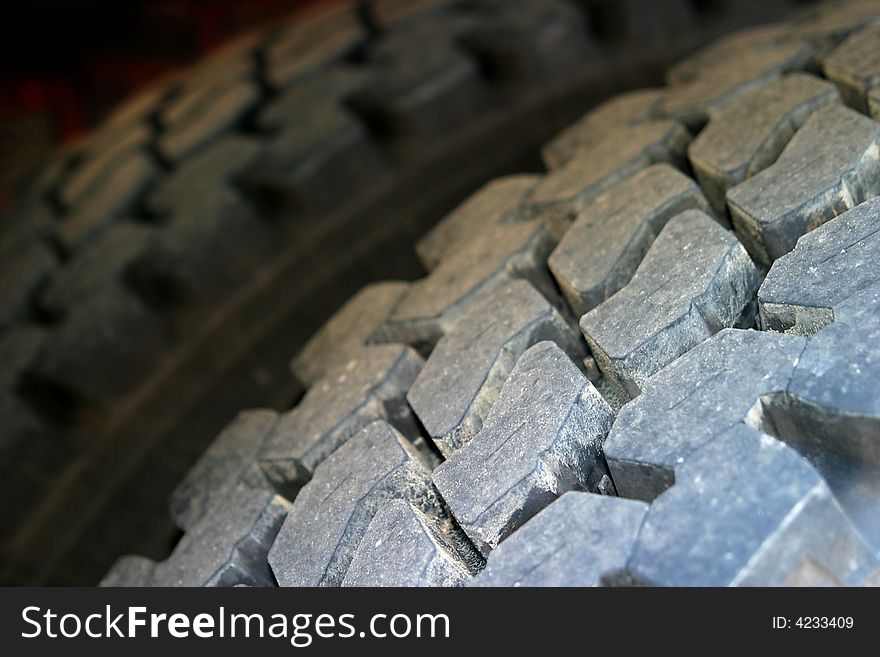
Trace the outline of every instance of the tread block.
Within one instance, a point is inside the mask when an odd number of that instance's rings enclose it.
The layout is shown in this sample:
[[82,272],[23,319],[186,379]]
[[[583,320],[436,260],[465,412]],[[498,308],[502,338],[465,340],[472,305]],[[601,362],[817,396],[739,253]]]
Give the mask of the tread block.
[[306,484],[317,466],[354,435],[376,420],[384,420],[408,436],[415,438],[419,431],[404,398],[422,368],[423,360],[413,349],[402,345],[377,345],[365,348],[348,361],[331,370],[310,389],[294,409],[282,415],[260,451],[259,464],[267,480],[281,492],[292,498],[298,489]]
[[311,387],[329,371],[345,364],[364,350],[367,340],[373,332],[386,318],[395,304],[407,288],[409,283],[401,281],[384,281],[365,286],[345,303],[310,339],[290,364],[294,376],[307,387]]
[[835,106],[815,112],[795,135],[774,164],[728,191],[727,200],[733,223],[749,252],[762,264],[768,266],[777,258],[791,250],[801,235],[880,192],[880,125],[848,108]]
[[412,504],[427,515],[442,515],[439,498],[430,481],[430,474],[410,443],[386,423],[379,421],[369,425],[347,442],[316,468],[312,478],[300,492],[269,553],[269,562],[280,586],[337,586],[341,584],[372,519],[380,509],[396,498]]
[[692,167],[714,210],[723,216],[727,214],[726,191],[773,163],[791,138],[813,112],[839,101],[839,95],[834,86],[827,82],[803,73],[792,73],[735,99],[711,115],[708,125],[689,146],[688,153]]
[[122,286],[125,269],[144,253],[154,236],[156,230],[149,226],[131,223],[123,223],[111,227],[101,235],[78,251],[48,283],[39,296],[39,304],[42,310],[53,317],[62,317],[69,312],[75,312],[78,305],[85,303],[100,289],[108,285]]
[[807,342],[803,337],[729,329],[720,332],[661,370],[646,382],[640,395],[621,409],[604,445],[604,452],[616,489],[621,496],[651,501],[677,481],[677,470],[701,446],[709,442],[733,424],[754,421],[755,414],[760,415],[759,398],[787,388],[794,367]]
[[246,113],[255,107],[261,96],[259,86],[251,80],[232,76],[222,82],[198,86],[172,101],[162,115],[163,124],[167,126],[164,134],[159,137],[156,144],[157,151],[165,161],[174,163],[192,154],[215,138],[236,125]]
[[172,340],[162,319],[155,315],[138,299],[113,281],[108,281],[76,306],[53,331],[53,339],[48,341],[29,372],[40,382],[65,391],[84,410],[108,409],[123,399],[145,381],[146,373],[152,371],[172,348]]
[[74,251],[81,245],[133,210],[149,185],[158,173],[158,167],[146,153],[131,150],[128,156],[116,163],[111,171],[104,177],[101,186],[83,198],[79,205],[70,213],[61,218],[58,233],[60,241],[68,251]]
[[84,158],[63,180],[56,193],[57,198],[63,207],[70,209],[75,207],[86,198],[88,194],[94,194],[107,183],[107,179],[112,176],[118,166],[124,163],[131,153],[144,150],[151,136],[151,129],[148,125],[133,126],[127,125],[120,128],[102,130],[92,136],[84,146],[85,153]]
[[552,83],[577,73],[580,61],[589,56],[588,36],[583,14],[575,7],[557,0],[526,0],[516,3],[485,3],[476,12],[476,24],[463,35],[462,40],[466,48],[475,53],[492,78],[512,87]]
[[775,398],[764,404],[775,434],[801,453],[822,474],[840,504],[865,538],[876,550],[880,550],[880,520],[876,512],[880,499],[880,405],[876,383],[880,374],[880,356],[876,346],[880,337],[880,285],[875,285],[853,296],[843,307],[840,319],[811,338],[795,370],[785,396]]
[[399,587],[462,586],[482,567],[482,559],[459,530],[423,513],[411,505],[400,500],[394,500],[376,513],[353,558],[342,585],[360,587]]
[[290,502],[268,491],[245,488],[238,488],[223,499],[184,534],[169,557],[153,566],[146,559],[126,557],[115,565],[102,582],[102,586],[181,586],[228,587],[242,584],[249,586],[271,586],[275,583],[267,561],[267,554],[290,508]]
[[581,318],[580,327],[602,372],[632,397],[637,396],[647,380],[656,372],[721,329],[736,325],[753,299],[758,286],[758,272],[745,250],[733,235],[700,210],[689,210],[671,219],[659,234],[627,286]]
[[527,281],[513,281],[496,290],[490,297],[461,318],[450,332],[439,341],[407,395],[407,401],[443,455],[449,456],[477,433],[517,360],[529,347],[543,340],[555,341],[575,361],[584,356],[581,342],[561,315]]
[[578,318],[607,299],[627,284],[653,241],[671,217],[690,209],[710,210],[707,201],[694,181],[667,164],[657,164],[646,168],[608,190],[580,212],[549,258],[548,265],[567,301]]
[[260,449],[278,421],[278,412],[264,409],[241,411],[233,422],[226,426],[173,491],[169,501],[170,512],[175,524],[183,530],[187,530],[197,525],[215,505],[228,496],[230,490],[241,484],[263,484],[254,487],[268,488],[252,471],[255,467],[256,459]]
[[440,138],[453,126],[473,118],[491,106],[491,96],[481,77],[476,61],[460,50],[453,42],[468,21],[451,16],[445,20],[415,21],[388,32],[369,53],[368,60],[374,72],[370,84],[349,96],[350,105],[381,134],[406,141],[416,138]]
[[804,68],[810,61],[817,48],[807,40],[793,36],[786,25],[766,25],[741,31],[717,41],[670,71],[668,79],[674,85],[657,107],[655,114],[680,121],[693,130],[699,129],[708,119],[711,112],[717,110],[744,93],[758,88],[786,73]]
[[512,212],[522,218],[532,218],[548,212],[567,213],[574,214],[588,207],[600,194],[646,167],[661,162],[676,164],[684,162],[686,148],[691,136],[680,124],[670,121],[653,121],[639,124],[617,126],[609,129],[601,140],[592,144],[584,150],[575,152],[567,163],[545,176],[519,208]]
[[[880,259],[880,198],[876,197],[842,214],[800,238],[794,249],[774,262],[758,293],[759,314],[762,327],[769,330],[806,335],[812,335],[836,320],[842,319],[842,311],[853,296],[880,282],[880,273],[875,265]],[[860,304],[856,312],[865,307]]]
[[546,266],[546,260],[557,241],[540,221],[507,224],[496,224],[479,232],[466,244],[443,260],[429,275],[412,283],[400,298],[387,319],[374,334],[374,340],[384,342],[404,342],[415,345],[433,344],[447,332],[459,318],[485,301],[498,288],[513,279],[524,278],[551,298],[555,295],[551,278]]
[[880,13],[875,0],[845,0],[841,2],[822,2],[803,10],[790,21],[790,29],[793,35],[808,39],[819,44],[824,50],[839,42],[850,34],[864,27],[880,22]]
[[489,229],[518,204],[541,178],[536,175],[513,175],[491,180],[447,215],[416,243],[416,250],[421,261],[429,271],[435,269],[445,258],[449,257],[479,237],[482,232]]
[[837,84],[846,103],[861,112],[869,113],[868,94],[871,89],[880,86],[880,24],[867,28],[849,37],[823,61],[823,71],[827,78]]
[[10,536],[21,521],[26,519],[35,503],[72,456],[72,451],[52,425],[21,397],[19,390],[23,374],[40,351],[47,337],[46,330],[33,325],[18,323],[6,328],[0,336],[0,361],[4,364],[0,374],[0,483],[0,534]]
[[126,555],[116,560],[98,585],[102,587],[143,587],[148,586],[157,565],[152,559],[138,555]]
[[804,558],[810,558],[846,585],[857,584],[870,570],[877,559],[841,510],[824,481],[809,464],[785,444],[739,424],[698,450],[678,471],[676,485],[654,501],[647,514],[627,570],[637,582],[653,585],[688,586],[781,586],[798,570]]
[[471,582],[471,586],[505,587],[520,586],[527,587],[556,586],[591,587],[602,585],[602,577],[624,569],[649,506],[645,502],[571,491],[565,493],[527,522],[492,552],[483,571]]
[[601,449],[602,443],[614,419],[614,414],[599,393],[561,349],[552,342],[542,341],[524,352],[504,384],[479,433],[434,470],[433,480],[460,525],[481,552],[486,556],[517,528],[564,492],[573,489],[595,490],[607,472]]
[[577,121],[563,130],[542,148],[542,159],[551,171],[560,168],[578,154],[586,151],[601,143],[609,131],[620,127],[651,122],[653,110],[666,92],[662,89],[642,89],[619,94],[605,101],[590,111]]
[[266,76],[272,86],[279,89],[284,88],[307,75],[343,59],[363,44],[366,37],[365,29],[349,6],[342,9],[330,8],[322,16],[310,17],[301,22],[296,16],[265,48]]
[[198,202],[202,198],[216,193],[217,188],[230,188],[241,174],[256,164],[264,154],[265,145],[257,140],[236,135],[223,138],[208,146],[200,152],[180,163],[175,169],[150,191],[144,200],[144,206],[152,215],[171,216]]
[[0,251],[0,329],[4,328],[14,320],[27,314],[35,297],[57,267],[56,260],[46,246],[35,240],[23,246],[14,243]]
[[252,278],[279,246],[269,226],[241,196],[230,189],[221,187],[208,194],[191,196],[177,205],[173,220],[161,228],[142,258],[133,264],[131,277],[135,285],[147,290],[157,290],[158,302],[180,310],[188,305],[211,307],[229,298],[230,292]]
[[364,190],[368,185],[386,171],[387,163],[374,145],[366,127],[344,106],[341,98],[369,81],[364,72],[340,68],[327,70],[320,75],[292,85],[268,104],[257,116],[258,123],[273,135],[268,139],[262,160],[244,181],[269,197],[276,205],[293,210],[321,211],[332,208]]

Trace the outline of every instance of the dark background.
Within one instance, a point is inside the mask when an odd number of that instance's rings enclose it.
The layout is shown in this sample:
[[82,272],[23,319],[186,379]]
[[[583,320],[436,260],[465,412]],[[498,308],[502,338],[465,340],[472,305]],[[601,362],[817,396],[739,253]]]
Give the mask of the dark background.
[[148,82],[179,70],[229,39],[315,4],[347,0],[122,0],[4,0],[0,5],[0,210],[40,159],[57,143],[73,141],[102,119],[117,102]]

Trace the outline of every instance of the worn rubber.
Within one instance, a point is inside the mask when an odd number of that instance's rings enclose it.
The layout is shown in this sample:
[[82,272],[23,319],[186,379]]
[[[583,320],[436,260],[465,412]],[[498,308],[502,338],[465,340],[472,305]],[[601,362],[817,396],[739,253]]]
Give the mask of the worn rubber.
[[[279,416],[268,410],[244,415],[203,456],[173,495],[174,517],[185,537],[165,560],[124,559],[104,583],[158,583],[324,585],[461,585],[488,565],[474,583],[606,585],[793,584],[822,575],[839,584],[861,584],[877,566],[880,528],[870,509],[880,488],[879,408],[872,392],[879,362],[880,284],[871,228],[880,226],[878,138],[880,127],[872,117],[873,72],[850,69],[880,12],[875,2],[813,8],[789,21],[729,36],[669,70],[667,87],[626,94],[594,110],[544,146],[547,173],[499,179],[462,204],[421,241],[416,251],[430,272],[417,281],[368,287],[339,312],[291,363],[308,391],[299,405]],[[136,391],[140,373],[163,360],[181,338],[303,223],[344,196],[334,181],[360,189],[420,150],[422,141],[452,124],[472,122],[494,102],[483,77],[491,69],[507,99],[571,64],[546,43],[572,49],[583,16],[565,3],[531,3],[522,15],[492,1],[452,11],[441,2],[406,10],[381,2],[366,23],[330,16],[307,34],[265,37],[254,83],[252,51],[231,49],[157,95],[152,111],[130,110],[152,127],[146,138],[131,132],[90,167],[86,151],[60,166],[65,184],[52,183],[26,225],[42,232],[17,244],[48,246],[49,259],[32,254],[21,286],[36,290],[36,306],[11,293],[6,330],[26,327],[33,352],[7,386],[19,394],[2,412],[52,424],[75,453],[89,445],[67,426],[88,426]],[[287,89],[309,60],[299,49],[310,40],[334,55],[376,62],[377,70],[330,71]],[[330,145],[325,152],[284,127],[285,110],[320,87],[347,101],[308,111],[309,135]],[[840,284],[810,287],[810,299],[793,282],[818,270]],[[19,421],[10,446],[30,450],[28,421]],[[113,353],[100,380],[75,376]],[[579,515],[590,532],[584,543],[559,540],[577,529]],[[321,33],[362,29],[359,39],[325,39]],[[199,561],[199,546],[220,541],[223,550]],[[238,516],[215,500],[242,498]],[[134,329],[145,351],[125,352]],[[297,52],[297,65],[278,66],[285,52]]]
[[[162,512],[130,514],[169,492],[215,435],[241,409],[260,403],[281,412],[327,371],[347,361],[349,347],[378,331],[425,351],[487,289],[542,261],[552,241],[551,229],[511,226],[492,259],[444,263],[470,239],[495,241],[486,228],[464,237],[460,227],[511,211],[517,202],[495,204],[513,190],[524,195],[537,178],[521,174],[489,190],[412,255],[411,244],[459,201],[492,177],[540,167],[537,150],[557,131],[611,92],[659,82],[663,66],[735,25],[745,25],[780,8],[769,3],[757,13],[733,7],[711,13],[679,0],[673,12],[594,0],[340,1],[244,36],[191,68],[163,79],[125,103],[88,136],[52,155],[0,222],[0,345],[16,354],[3,380],[1,457],[5,475],[0,504],[0,581],[20,583],[87,583],[99,577],[119,551],[135,549],[150,535],[148,553],[159,558],[177,533]],[[321,332],[287,370],[283,362],[366,280],[416,277],[423,268],[437,272],[429,285],[385,286],[361,299],[372,321],[358,309]],[[461,269],[471,273],[456,291],[444,287]],[[545,294],[553,290],[549,275],[533,281]],[[409,299],[385,322],[397,294]],[[337,357],[324,357],[329,346],[340,346]]]

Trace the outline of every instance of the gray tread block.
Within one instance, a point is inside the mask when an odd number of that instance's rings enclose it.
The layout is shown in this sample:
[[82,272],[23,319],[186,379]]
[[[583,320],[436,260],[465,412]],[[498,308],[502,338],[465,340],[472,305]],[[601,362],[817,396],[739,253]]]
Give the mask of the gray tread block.
[[197,194],[188,197],[178,205],[173,219],[159,230],[150,247],[134,266],[147,287],[151,281],[158,281],[174,289],[175,301],[207,307],[228,299],[230,292],[251,278],[280,247],[270,227],[240,194],[229,188],[221,187],[208,194]]
[[321,8],[321,16],[311,15],[305,21],[296,16],[265,48],[266,72],[269,83],[277,88],[284,88],[308,74],[339,60],[363,41],[366,35],[363,26],[349,6],[343,8],[335,7],[326,10]]
[[475,435],[519,357],[531,346],[542,340],[554,340],[573,360],[584,356],[581,343],[574,331],[557,311],[527,281],[513,281],[498,289],[484,302],[462,317],[452,330],[439,341],[407,395],[408,402],[441,452],[448,456]]
[[251,80],[232,77],[221,84],[199,87],[173,102],[162,115],[168,126],[162,136],[157,140],[156,147],[161,156],[168,162],[176,162],[191,154],[236,124],[248,110],[254,107],[260,98],[261,93],[257,84]]
[[566,493],[532,518],[493,551],[487,561],[486,568],[471,582],[471,586],[505,587],[518,586],[526,587],[555,586],[592,587],[601,586],[603,577],[624,569],[649,506],[645,502],[572,491]]
[[853,296],[844,306],[840,318],[810,340],[793,375],[785,397],[772,400],[767,412],[777,434],[803,454],[823,476],[841,505],[869,543],[880,551],[880,521],[877,510],[880,499],[880,399],[877,394],[877,382],[880,378],[880,351],[876,348],[880,337],[880,285],[876,284]]
[[387,317],[396,302],[407,288],[408,283],[401,281],[384,281],[365,286],[347,301],[310,339],[289,365],[295,377],[306,386],[312,386],[330,370],[342,365],[362,351],[370,335]]
[[482,567],[482,559],[459,530],[446,521],[425,514],[403,500],[394,500],[376,513],[353,558],[342,585],[358,587],[397,587],[462,586]]
[[672,121],[659,120],[639,124],[614,126],[605,131],[603,138],[581,151],[576,151],[566,164],[552,171],[539,182],[521,206],[510,213],[520,218],[532,218],[548,212],[566,212],[575,213],[587,207],[600,194],[642,169],[659,162],[675,164],[684,163],[686,147],[692,136],[679,124]]
[[833,106],[814,113],[792,139],[774,164],[728,191],[727,198],[733,223],[750,253],[763,264],[768,266],[777,258],[791,250],[801,235],[880,192],[880,125],[849,108]]
[[214,586],[227,587],[242,584],[250,586],[271,586],[275,583],[266,557],[290,509],[290,502],[268,491],[239,487],[224,498],[184,534],[168,558],[152,567],[142,559],[127,559],[113,567],[101,585],[158,586]]
[[156,566],[156,562],[148,558],[137,555],[126,555],[117,559],[99,583],[100,587],[143,587],[148,585]]
[[629,574],[638,582],[654,585],[689,586],[782,585],[796,572],[805,557],[813,560],[846,585],[858,584],[876,562],[876,556],[847,519],[825,482],[807,462],[785,444],[740,424],[699,449],[678,471],[676,485],[653,502],[641,530],[628,567]]
[[850,106],[862,112],[868,112],[868,91],[880,85],[880,23],[852,35],[833,51],[823,62],[823,73],[839,86],[844,99]]
[[290,497],[308,481],[317,466],[348,440],[372,422],[383,419],[409,435],[416,435],[415,423],[404,397],[422,368],[423,360],[414,350],[403,345],[377,345],[366,348],[346,362],[331,370],[309,390],[297,406],[281,416],[259,453],[259,464],[268,481]]
[[659,234],[627,286],[580,319],[581,329],[602,372],[631,396],[636,396],[650,376],[721,329],[735,326],[753,298],[758,286],[758,272],[745,250],[733,235],[700,210],[689,210],[671,219]]
[[144,206],[150,212],[157,215],[173,215],[177,213],[185,214],[192,205],[199,203],[201,198],[216,193],[217,188],[231,187],[238,176],[258,162],[266,148],[260,141],[242,136],[232,135],[220,139],[203,150],[182,162],[150,191],[144,200]]
[[151,371],[172,349],[172,339],[163,321],[153,313],[129,291],[111,281],[107,281],[69,312],[61,323],[54,328],[53,337],[34,361],[31,372],[41,380],[68,392],[72,398],[88,406],[108,409],[119,402],[144,382],[144,373]]
[[620,94],[613,97],[591,110],[580,119],[563,130],[545,145],[542,150],[542,158],[549,170],[559,169],[577,155],[601,143],[609,130],[622,126],[651,122],[653,110],[665,93],[664,89],[641,89]]
[[836,2],[823,2],[803,10],[790,21],[791,35],[809,39],[819,44],[825,50],[859,29],[880,22],[880,11],[875,0],[843,0]]
[[832,84],[804,73],[792,73],[737,98],[712,114],[708,125],[689,146],[688,155],[696,176],[717,213],[726,214],[726,191],[774,162],[793,135],[814,111],[839,101],[838,92]]
[[374,340],[381,342],[404,342],[415,345],[433,344],[452,327],[459,318],[484,302],[497,289],[513,279],[524,278],[550,296],[554,287],[545,261],[557,242],[540,221],[506,224],[496,224],[476,234],[468,243],[445,259],[427,276],[412,283],[400,298],[387,319],[374,334]]
[[601,447],[615,416],[596,389],[555,343],[543,341],[526,350],[517,362],[487,416],[479,433],[433,472],[433,480],[459,524],[485,556],[518,527],[565,491],[577,489],[594,491],[607,472]]
[[77,165],[63,180],[56,193],[59,202],[67,209],[76,207],[88,194],[97,192],[113,174],[116,168],[125,161],[131,152],[144,150],[151,135],[151,129],[146,125],[128,126],[107,131],[103,130],[93,135],[85,146],[85,160]]
[[46,283],[58,265],[52,254],[44,244],[34,240],[25,245],[11,244],[8,249],[0,250],[0,328],[5,327],[17,318],[27,314],[37,293]]
[[608,190],[580,212],[549,258],[548,265],[574,314],[578,317],[600,304],[627,284],[653,241],[670,218],[688,209],[709,210],[708,203],[695,182],[667,164],[657,164],[643,170]]
[[61,241],[66,249],[73,252],[82,244],[134,209],[136,204],[158,172],[158,168],[154,161],[144,153],[139,151],[129,151],[123,162],[118,162],[103,180],[102,184],[92,193],[86,196],[76,208],[61,219],[58,232]]
[[442,515],[439,498],[430,481],[430,474],[410,443],[386,423],[379,421],[371,424],[337,450],[317,468],[311,480],[300,492],[269,553],[269,561],[279,584],[283,586],[337,586],[341,584],[372,519],[381,508],[394,499],[406,500],[428,515]]
[[806,40],[791,36],[789,27],[782,25],[767,25],[741,31],[719,40],[672,70],[669,77],[677,85],[669,89],[665,98],[658,104],[655,113],[660,116],[668,117],[682,122],[691,129],[699,128],[708,119],[711,112],[720,108],[742,94],[755,89],[785,73],[800,69],[808,64],[816,48]]
[[880,259],[880,197],[876,197],[842,214],[800,238],[794,249],[774,262],[758,293],[759,313],[762,325],[766,329],[811,336],[827,325],[841,318],[842,306],[855,295],[880,282],[880,272],[875,265]]
[[481,232],[496,223],[519,203],[540,179],[538,175],[513,175],[492,180],[470,196],[462,203],[447,215],[416,243],[416,250],[420,259],[429,271],[436,268],[444,258],[454,253],[478,237]]
[[111,227],[101,235],[78,251],[62,268],[61,275],[53,277],[39,295],[39,306],[51,316],[60,317],[88,300],[96,291],[107,285],[124,286],[123,276],[126,268],[145,252],[156,230],[149,226],[131,223],[123,223]]
[[383,127],[394,138],[402,140],[424,138],[436,138],[460,123],[474,118],[491,107],[492,97],[480,74],[476,60],[457,47],[455,40],[469,19],[463,15],[450,14],[444,19],[437,17],[428,21],[416,21],[389,32],[369,54],[369,61],[373,68],[371,83],[351,96],[351,103],[357,112]]
[[259,483],[249,471],[254,467],[259,450],[278,421],[278,413],[271,410],[260,409],[242,411],[218,436],[175,488],[170,497],[169,506],[172,519],[184,531],[197,525],[214,506],[227,497],[229,490],[241,484]]
[[256,118],[258,125],[271,134],[260,162],[246,178],[246,182],[271,193],[279,203],[294,210],[320,211],[337,205],[381,176],[387,169],[387,162],[374,145],[366,126],[343,104],[346,96],[369,82],[365,70],[334,67],[293,84],[262,108]]
[[760,414],[759,397],[787,389],[795,365],[804,349],[807,340],[802,337],[753,331],[729,329],[720,332],[655,374],[645,385],[640,395],[622,408],[604,444],[604,453],[618,493],[623,496],[651,501],[675,482],[677,468],[688,461],[692,453],[734,424],[745,422],[754,423]]
[[479,60],[503,83],[513,88],[553,84],[566,79],[576,73],[580,62],[590,56],[592,49],[584,15],[578,8],[559,0],[527,0],[515,3],[484,3],[476,8],[477,22],[463,37],[464,46],[474,52]]

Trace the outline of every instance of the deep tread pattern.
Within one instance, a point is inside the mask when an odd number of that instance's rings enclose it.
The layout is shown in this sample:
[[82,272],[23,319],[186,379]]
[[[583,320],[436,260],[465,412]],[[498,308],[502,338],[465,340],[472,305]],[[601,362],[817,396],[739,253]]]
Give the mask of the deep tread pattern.
[[840,100],[834,85],[806,74],[792,73],[735,99],[713,114],[707,126],[689,146],[688,155],[697,179],[709,198],[714,210],[722,216],[727,213],[726,198],[727,190],[773,163],[791,138],[813,112]]
[[849,106],[864,113],[869,111],[868,95],[876,88],[880,88],[880,23],[858,32],[847,39],[823,61],[823,73],[839,86],[844,99]]
[[602,585],[604,578],[614,576],[625,568],[648,507],[644,502],[573,491],[566,493],[530,520],[492,552],[483,571],[472,581],[471,586],[505,587],[518,586],[530,587],[559,586],[593,587]]
[[792,249],[801,235],[880,192],[880,125],[850,109],[838,106],[824,109],[813,114],[786,147],[773,165],[728,191],[727,199],[734,226],[752,256],[766,266]]
[[649,250],[629,284],[618,293],[583,316],[580,325],[600,369],[630,396],[635,398],[651,375],[721,329],[737,325],[753,298],[758,286],[758,271],[740,243],[706,214],[698,210],[688,210],[669,221]]
[[784,584],[805,558],[814,560],[845,584],[857,584],[876,563],[876,556],[845,516],[824,480],[792,448],[739,424],[697,451],[678,471],[676,485],[651,504],[627,569],[631,577],[642,584],[676,586],[739,586]]
[[468,243],[500,221],[505,215],[519,204],[539,180],[539,176],[529,175],[516,175],[490,181],[447,215],[416,243],[416,250],[422,262],[429,271],[437,268],[443,260],[451,256],[458,250],[466,247]]
[[255,467],[257,454],[278,421],[278,414],[270,410],[250,410],[241,412],[235,420],[225,428],[177,486],[171,496],[169,503],[170,513],[177,526],[186,531],[197,525],[211,509],[226,499],[230,491],[241,485],[262,484]]
[[526,351],[517,362],[478,434],[434,471],[433,480],[461,526],[482,553],[486,556],[507,536],[562,493],[574,489],[595,491],[600,481],[607,473],[600,447],[613,421],[613,413],[597,391],[559,347],[550,342],[540,342]]
[[414,418],[404,398],[422,368],[423,360],[413,349],[402,345],[376,345],[363,350],[355,357],[330,371],[313,386],[295,408],[281,416],[259,453],[259,465],[268,480],[279,490],[292,497],[310,478],[316,467],[350,438],[376,420],[385,420],[406,435],[414,438],[417,431]]
[[381,421],[374,422],[336,451],[317,468],[311,480],[300,492],[269,554],[269,562],[280,586],[337,586],[341,584],[372,519],[383,506],[394,499],[400,499],[413,504],[425,514],[440,515],[439,499],[430,482],[430,475],[425,465],[410,444],[390,426]]
[[531,346],[543,340],[555,341],[574,360],[583,356],[580,342],[567,321],[526,281],[514,281],[502,287],[460,319],[453,329],[437,344],[407,395],[407,400],[429,435],[443,454],[448,456],[472,438],[480,429],[486,416],[519,357]]
[[362,351],[368,339],[387,316],[409,284],[401,281],[385,281],[366,286],[341,307],[308,342],[291,362],[291,369],[300,382],[308,386],[313,385],[330,370],[346,363]]
[[676,469],[688,461],[691,454],[735,423],[756,421],[753,416],[760,415],[760,406],[755,408],[760,397],[786,388],[793,369],[805,345],[805,339],[798,337],[732,329],[722,331],[675,361],[649,379],[639,396],[622,409],[604,445],[604,452],[618,492],[622,496],[650,501],[674,484]]
[[285,499],[270,492],[246,488],[239,488],[232,491],[186,532],[176,546],[169,558],[150,567],[143,559],[123,558],[109,573],[101,585],[108,586],[233,586],[242,584],[249,586],[272,586],[274,582],[267,560],[267,554],[291,506]]
[[491,225],[440,263],[428,276],[411,284],[401,297],[385,321],[374,334],[373,340],[383,342],[405,342],[412,345],[435,344],[463,316],[486,301],[494,292],[511,280],[525,279],[544,292],[554,289],[545,262],[557,242],[541,222],[531,222]]
[[[699,188],[692,180],[666,164],[657,164],[643,170],[608,190],[580,212],[549,258],[548,265],[575,315],[580,317],[616,293],[628,283],[651,244],[670,218],[686,210],[697,209],[709,212],[708,203]],[[589,250],[590,258],[582,257]]]
[[462,586],[483,566],[482,559],[460,530],[436,517],[428,516],[406,502],[394,500],[376,514],[359,545],[341,586],[369,587]]

